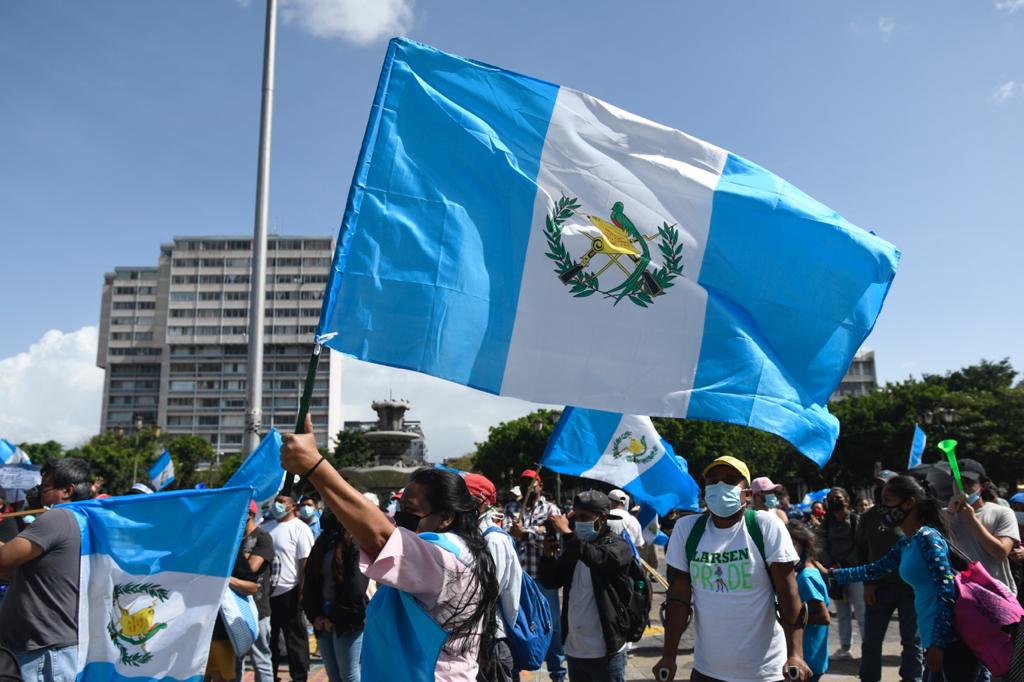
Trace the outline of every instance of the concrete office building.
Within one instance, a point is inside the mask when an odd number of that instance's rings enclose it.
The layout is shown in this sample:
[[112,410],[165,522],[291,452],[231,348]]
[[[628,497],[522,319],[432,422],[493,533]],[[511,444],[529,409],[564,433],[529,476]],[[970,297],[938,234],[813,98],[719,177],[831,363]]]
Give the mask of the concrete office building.
[[830,398],[836,400],[855,395],[864,395],[878,388],[877,376],[874,351],[860,350],[854,357],[852,362],[840,384]]
[[[174,433],[199,435],[208,439],[218,452],[240,452],[245,424],[248,314],[251,267],[251,240],[234,237],[176,237],[172,243],[162,245],[157,267],[119,267],[104,277],[97,365],[106,370],[100,429],[134,431],[137,423]],[[298,405],[333,252],[331,237],[269,237],[267,269],[262,433],[272,427],[293,431]],[[341,360],[325,349],[320,361],[310,408],[318,443],[328,445],[341,427]]]

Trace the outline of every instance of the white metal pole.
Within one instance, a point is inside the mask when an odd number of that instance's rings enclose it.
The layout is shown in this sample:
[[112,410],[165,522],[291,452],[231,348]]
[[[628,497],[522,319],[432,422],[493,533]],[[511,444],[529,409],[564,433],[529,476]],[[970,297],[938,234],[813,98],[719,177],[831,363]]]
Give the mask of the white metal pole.
[[268,202],[269,196],[271,136],[275,64],[277,0],[267,0],[259,149],[250,290],[247,377],[247,408],[243,450],[246,455],[258,446],[262,412],[264,323]]

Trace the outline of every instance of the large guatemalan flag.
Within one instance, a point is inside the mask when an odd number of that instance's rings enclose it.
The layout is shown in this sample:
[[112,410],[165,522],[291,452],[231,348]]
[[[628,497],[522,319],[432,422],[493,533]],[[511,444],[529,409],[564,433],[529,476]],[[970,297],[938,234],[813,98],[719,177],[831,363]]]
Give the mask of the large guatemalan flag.
[[671,510],[683,507],[698,496],[698,486],[674,452],[670,444],[661,439],[649,417],[619,414],[579,408],[567,408],[562,414],[543,456],[542,465],[557,472],[607,482],[628,492],[639,503],[643,503],[666,516]]
[[282,487],[286,473],[280,465],[280,451],[284,441],[276,428],[271,428],[255,450],[251,452],[226,483],[226,487],[239,486],[247,486],[253,488],[253,498],[258,504],[262,505],[274,499]]
[[237,555],[251,493],[250,488],[229,488],[207,491],[174,491],[159,494],[108,498],[74,503],[65,507],[75,514],[82,532],[82,546],[79,613],[79,681],[202,680],[215,619]]
[[728,421],[777,433],[819,464],[829,459],[839,424],[826,410],[827,400],[875,322],[893,278],[899,254],[892,245],[860,229],[768,171],[725,150],[573,90],[454,56],[405,39],[389,45],[347,205],[317,334],[337,333],[328,346],[362,360],[420,371],[500,395],[626,413]]

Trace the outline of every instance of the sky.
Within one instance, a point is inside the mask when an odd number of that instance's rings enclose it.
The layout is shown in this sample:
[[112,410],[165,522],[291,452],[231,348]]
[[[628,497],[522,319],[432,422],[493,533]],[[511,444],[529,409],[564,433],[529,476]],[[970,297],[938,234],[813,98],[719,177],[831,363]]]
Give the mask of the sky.
[[[1006,357],[1024,371],[1024,267],[1024,194],[1019,166],[1024,149],[1024,0],[820,3],[785,0],[623,3],[568,0],[559,3],[384,0],[280,0],[269,216],[272,234],[336,234],[388,38],[402,34],[452,52],[574,88],[719,145],[774,171],[850,220],[895,244],[904,253],[891,293],[866,347],[874,350],[881,380],[890,381]],[[6,321],[0,340],[0,437],[80,443],[98,430],[103,371],[94,366],[103,273],[117,266],[157,264],[159,244],[179,235],[252,235],[265,4],[256,0],[107,1],[7,0],[0,4],[0,247],[4,263],[0,302]],[[345,360],[342,398],[344,419],[370,419],[370,400],[392,393],[413,402],[410,418],[423,420],[431,459],[465,454],[497,423],[529,412],[530,403],[491,396],[425,376]]]

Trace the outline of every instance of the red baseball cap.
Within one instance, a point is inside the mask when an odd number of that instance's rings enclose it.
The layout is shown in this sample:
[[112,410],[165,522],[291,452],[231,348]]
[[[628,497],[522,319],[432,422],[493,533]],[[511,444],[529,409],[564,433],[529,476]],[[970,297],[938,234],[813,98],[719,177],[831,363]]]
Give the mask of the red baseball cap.
[[529,478],[540,479],[539,475],[536,470],[530,469],[525,469],[519,476],[520,479],[525,478]]
[[494,505],[497,500],[496,489],[493,483],[487,478],[481,474],[467,473],[462,475],[470,494],[474,497],[481,499],[489,505]]

